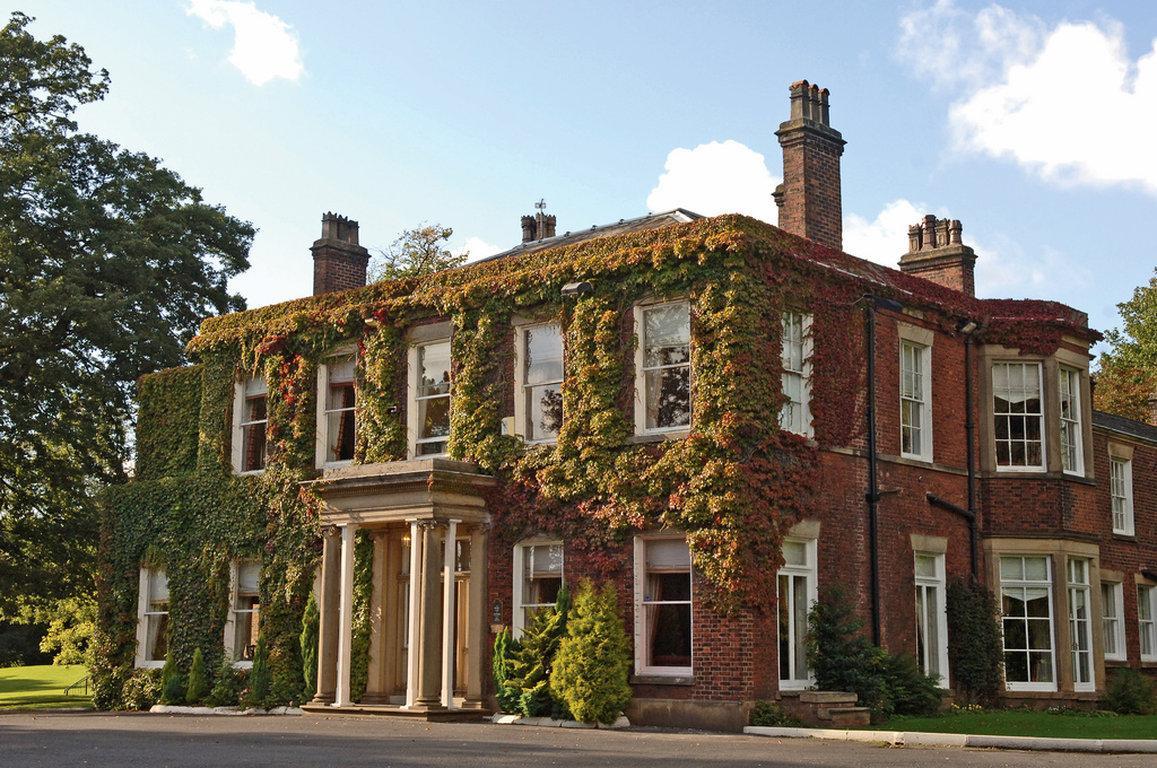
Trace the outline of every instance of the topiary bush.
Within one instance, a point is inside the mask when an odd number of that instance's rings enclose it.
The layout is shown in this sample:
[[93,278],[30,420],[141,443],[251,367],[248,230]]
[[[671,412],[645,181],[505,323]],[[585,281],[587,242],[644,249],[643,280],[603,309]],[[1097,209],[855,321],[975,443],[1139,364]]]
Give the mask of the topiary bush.
[[1109,675],[1106,691],[1100,702],[1101,708],[1120,714],[1150,714],[1157,713],[1157,689],[1152,680],[1133,668],[1118,668]]
[[554,659],[567,628],[567,616],[570,606],[569,594],[564,586],[559,591],[556,604],[553,608],[542,609],[534,613],[529,625],[525,627],[517,653],[511,659],[510,666],[513,680],[519,691],[518,711],[525,717],[559,716],[565,718],[567,713],[557,706],[561,703],[551,696],[550,679]]
[[560,645],[550,677],[550,688],[553,696],[565,704],[574,718],[582,722],[612,724],[630,702],[632,691],[628,683],[631,658],[630,648],[617,606],[617,596],[614,586],[609,583],[597,591],[589,580],[583,580],[567,623],[567,633]]
[[519,700],[521,692],[513,676],[512,665],[512,660],[520,650],[520,643],[513,638],[508,628],[504,627],[496,637],[493,649],[492,662],[492,668],[497,699],[500,710],[505,713],[519,713]]
[[320,615],[315,596],[311,590],[303,615],[300,643],[303,667],[304,686],[302,696],[302,701],[308,701],[313,698],[316,692],[318,665],[318,651]]
[[190,668],[185,695],[185,703],[189,705],[198,705],[209,691],[209,682],[206,675],[204,658],[201,649],[197,648],[194,652]]
[[173,657],[169,655],[162,670],[162,677],[160,704],[175,705],[184,703],[185,679],[178,669]]
[[254,653],[253,665],[250,672],[247,691],[242,700],[243,705],[249,708],[266,708],[271,693],[272,679],[271,673],[268,663],[268,652],[264,637],[259,636]]
[[958,700],[968,703],[992,703],[1003,688],[1002,668],[1003,660],[1003,646],[998,607],[994,596],[988,589],[971,579],[953,579],[948,582],[946,596],[949,662],[952,682]]

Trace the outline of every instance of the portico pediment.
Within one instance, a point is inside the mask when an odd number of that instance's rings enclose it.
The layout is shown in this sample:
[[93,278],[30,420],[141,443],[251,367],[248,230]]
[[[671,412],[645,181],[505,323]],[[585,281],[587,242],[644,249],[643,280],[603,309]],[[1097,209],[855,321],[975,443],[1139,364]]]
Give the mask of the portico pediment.
[[453,519],[466,523],[486,523],[488,519],[484,493],[496,483],[492,476],[480,473],[472,463],[440,458],[355,465],[326,470],[321,478],[303,483],[322,503],[320,514],[322,523],[338,525],[353,523],[360,526],[425,519],[444,521]]

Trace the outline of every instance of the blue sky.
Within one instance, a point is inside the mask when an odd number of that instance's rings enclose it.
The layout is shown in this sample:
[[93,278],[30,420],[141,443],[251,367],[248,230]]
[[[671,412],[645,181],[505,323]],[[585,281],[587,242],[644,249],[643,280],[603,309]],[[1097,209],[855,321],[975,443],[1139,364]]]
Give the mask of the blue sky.
[[519,241],[519,218],[544,196],[562,232],[679,205],[708,214],[735,209],[775,221],[768,195],[783,171],[774,129],[788,115],[787,85],[803,77],[831,89],[832,123],[848,141],[842,164],[846,250],[891,265],[906,247],[904,231],[926,211],[959,218],[978,253],[978,291],[985,296],[1054,298],[1086,310],[1101,330],[1117,323],[1115,306],[1152,275],[1157,205],[1157,3],[1018,2],[750,2],[520,3],[516,2],[324,3],[281,0],[32,0],[16,7],[37,17],[36,34],[61,33],[82,44],[113,79],[107,101],[81,110],[81,127],[161,158],[217,203],[259,227],[250,270],[233,284],[255,306],[305,295],[312,284],[308,246],[319,234],[321,213],[329,209],[360,220],[362,244],[384,248],[402,229],[433,220],[455,228],[455,246],[481,256]]

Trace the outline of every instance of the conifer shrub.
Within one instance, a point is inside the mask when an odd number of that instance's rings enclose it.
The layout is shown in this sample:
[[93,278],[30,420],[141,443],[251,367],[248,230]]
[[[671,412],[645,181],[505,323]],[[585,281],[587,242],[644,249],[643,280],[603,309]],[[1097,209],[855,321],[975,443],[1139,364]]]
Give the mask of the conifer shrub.
[[630,648],[618,609],[615,587],[609,583],[598,591],[589,580],[583,580],[567,623],[566,637],[561,642],[550,677],[550,686],[553,697],[564,703],[574,718],[582,722],[612,724],[630,702],[632,692],[628,682],[631,659]]
[[863,633],[864,622],[855,614],[843,588],[834,586],[828,588],[809,612],[809,630],[807,640],[808,663],[813,671],[818,689],[857,693],[859,705],[871,708],[873,720],[880,721],[894,714],[930,714],[938,709],[941,699],[938,681],[920,671],[911,657],[904,654],[890,655],[870,641]]
[[315,596],[311,591],[304,610],[300,640],[303,669],[304,685],[302,695],[302,701],[308,701],[313,698],[316,692],[318,664],[318,651],[320,616]]
[[513,675],[512,666],[512,660],[520,650],[520,643],[512,637],[510,630],[504,627],[496,637],[493,650],[492,665],[497,700],[500,710],[505,713],[518,713],[521,692]]
[[1102,708],[1123,715],[1144,715],[1157,713],[1157,686],[1141,672],[1131,668],[1121,668],[1113,671],[1109,676],[1106,691],[1100,702]]
[[998,607],[995,597],[987,588],[970,579],[953,579],[948,582],[946,596],[949,658],[952,684],[958,700],[968,703],[992,703],[1002,688],[1003,645]]
[[224,659],[218,669],[215,681],[205,701],[206,705],[212,707],[230,707],[238,705],[247,679],[245,670],[236,669],[228,659]]
[[209,691],[209,682],[207,678],[204,659],[201,649],[199,647],[194,650],[185,693],[185,703],[189,705],[197,705],[203,700]]
[[162,672],[162,678],[160,704],[174,705],[184,703],[185,685],[184,677],[180,672],[171,654],[166,659]]
[[255,708],[265,708],[271,694],[272,678],[268,662],[268,652],[264,637],[259,635],[254,654],[253,664],[250,672],[247,691],[242,702],[246,707]]
[[534,613],[528,626],[524,628],[519,648],[511,658],[510,665],[512,679],[519,690],[518,711],[525,717],[555,716],[565,718],[567,714],[556,699],[551,696],[550,677],[555,656],[566,631],[570,600],[568,592],[564,586],[559,591],[556,604],[553,608],[545,608]]

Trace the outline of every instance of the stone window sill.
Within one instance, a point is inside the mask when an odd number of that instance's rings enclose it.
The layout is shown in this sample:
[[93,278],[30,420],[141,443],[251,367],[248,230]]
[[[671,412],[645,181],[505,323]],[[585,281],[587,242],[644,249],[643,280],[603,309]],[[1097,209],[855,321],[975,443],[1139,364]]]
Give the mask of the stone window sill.
[[659,675],[647,674],[645,675],[632,675],[629,682],[633,684],[658,685],[683,686],[689,686],[694,684],[694,677]]

